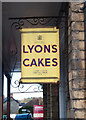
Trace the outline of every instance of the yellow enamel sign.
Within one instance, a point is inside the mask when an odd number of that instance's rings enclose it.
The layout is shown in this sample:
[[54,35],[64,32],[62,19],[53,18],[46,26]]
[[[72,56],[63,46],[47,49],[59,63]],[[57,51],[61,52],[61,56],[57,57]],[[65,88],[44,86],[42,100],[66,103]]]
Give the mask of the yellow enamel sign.
[[21,30],[21,82],[26,83],[56,83],[60,78],[60,71],[59,48],[59,30],[55,28],[25,28]]

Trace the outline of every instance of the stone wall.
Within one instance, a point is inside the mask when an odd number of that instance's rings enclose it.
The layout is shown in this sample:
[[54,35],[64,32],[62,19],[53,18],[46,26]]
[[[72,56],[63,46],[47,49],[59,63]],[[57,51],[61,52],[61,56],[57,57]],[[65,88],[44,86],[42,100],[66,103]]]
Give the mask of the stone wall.
[[69,113],[68,117],[73,118],[77,118],[81,119],[82,118],[86,118],[86,60],[85,62],[86,55],[85,46],[86,48],[85,43],[84,33],[85,34],[84,28],[85,30],[84,25],[84,12],[79,9],[82,8],[84,4],[80,3],[78,3],[74,2],[76,3],[69,3],[69,12],[68,19],[69,17],[68,22],[68,66],[69,64],[68,69],[68,74],[69,86],[70,102],[69,111],[70,109],[70,115]]

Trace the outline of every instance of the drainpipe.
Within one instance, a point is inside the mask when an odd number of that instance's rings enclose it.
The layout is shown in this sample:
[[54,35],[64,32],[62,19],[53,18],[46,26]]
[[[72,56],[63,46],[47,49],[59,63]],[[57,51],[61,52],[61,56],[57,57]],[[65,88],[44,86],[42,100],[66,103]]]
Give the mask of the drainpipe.
[[9,74],[7,76],[7,120],[10,120],[10,84],[11,78]]
[[50,84],[50,120],[54,119],[52,117],[52,84]]

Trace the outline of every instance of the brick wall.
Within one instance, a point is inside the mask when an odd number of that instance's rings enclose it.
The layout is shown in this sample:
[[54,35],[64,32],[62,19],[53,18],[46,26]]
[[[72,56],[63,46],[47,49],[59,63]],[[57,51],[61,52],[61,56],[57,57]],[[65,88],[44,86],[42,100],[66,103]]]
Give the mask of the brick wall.
[[59,114],[58,110],[59,112],[58,107],[58,85],[56,84],[46,84],[44,85],[43,86],[43,96],[44,110],[44,118],[46,119],[50,119],[48,120],[52,119],[50,120],[58,119]]
[[[63,15],[63,16],[65,15],[66,16],[65,21],[62,17],[60,24],[61,23],[59,28],[60,34],[60,43],[61,67],[61,75],[59,87],[59,107],[60,107],[58,112],[58,99],[57,101],[58,95],[57,85],[54,86],[52,83],[52,89],[50,90],[51,87],[46,85],[45,84],[44,91],[44,104],[45,114],[46,118],[50,118],[54,117],[58,118],[58,114],[60,111],[60,118],[73,118],[86,119],[86,60],[86,53],[85,48],[86,50],[85,41],[85,37],[84,16],[84,11],[80,10],[80,7],[83,7],[84,4],[82,3],[73,2],[66,5],[68,6],[67,10],[65,7],[65,11]],[[49,93],[49,91],[52,91],[52,92]],[[57,90],[55,93],[54,91],[56,90]],[[50,107],[52,104],[52,108]],[[61,22],[64,21],[66,22]],[[47,94],[46,92],[47,90]],[[48,113],[49,112],[51,113]]]
[[86,64],[85,57],[86,59],[85,51],[86,53],[85,48],[86,47],[85,44],[84,33],[85,35],[84,28],[84,12],[80,10],[80,7],[83,7],[84,4],[78,3],[74,2],[76,3],[69,3],[69,12],[68,19],[69,17],[68,22],[68,66],[69,64],[68,71],[69,85],[70,101],[70,105],[69,107],[70,111],[70,115],[67,117],[74,118],[86,118],[86,88],[85,90],[86,86]]

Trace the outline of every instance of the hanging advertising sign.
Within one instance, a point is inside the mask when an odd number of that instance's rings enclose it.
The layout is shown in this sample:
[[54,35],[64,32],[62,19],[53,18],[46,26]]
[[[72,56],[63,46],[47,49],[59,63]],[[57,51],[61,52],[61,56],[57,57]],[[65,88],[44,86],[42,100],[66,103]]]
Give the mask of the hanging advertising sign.
[[59,51],[59,30],[55,28],[23,28],[25,29],[21,29],[21,82],[24,83],[52,83],[56,82],[60,80],[60,68]]

